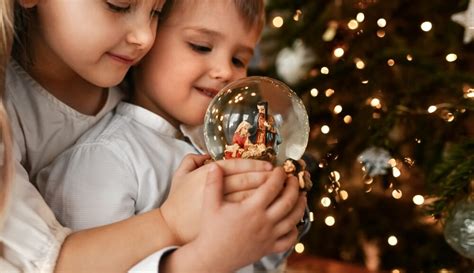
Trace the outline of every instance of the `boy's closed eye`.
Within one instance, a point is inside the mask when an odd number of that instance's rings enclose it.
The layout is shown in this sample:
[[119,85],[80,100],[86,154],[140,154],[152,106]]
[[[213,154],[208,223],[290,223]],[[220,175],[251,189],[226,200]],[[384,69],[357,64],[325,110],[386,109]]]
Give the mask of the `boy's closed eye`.
[[198,44],[194,43],[189,43],[191,49],[197,52],[203,53],[207,53],[212,51],[212,48],[208,46]]

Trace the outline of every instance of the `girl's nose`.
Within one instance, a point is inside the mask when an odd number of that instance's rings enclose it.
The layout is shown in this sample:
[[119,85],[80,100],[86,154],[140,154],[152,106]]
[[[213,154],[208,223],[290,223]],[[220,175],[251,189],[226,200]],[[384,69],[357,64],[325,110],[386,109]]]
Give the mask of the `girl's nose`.
[[136,24],[131,29],[126,38],[128,43],[135,45],[141,49],[147,49],[151,47],[154,41],[156,32],[156,24],[154,24],[149,21],[143,22]]

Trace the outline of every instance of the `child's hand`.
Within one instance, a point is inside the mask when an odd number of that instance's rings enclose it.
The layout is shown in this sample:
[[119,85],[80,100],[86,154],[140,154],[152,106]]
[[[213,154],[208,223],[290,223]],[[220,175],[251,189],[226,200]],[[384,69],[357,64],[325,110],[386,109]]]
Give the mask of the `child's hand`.
[[[200,217],[203,200],[203,192],[208,171],[212,164],[203,165],[210,156],[204,155],[188,155],[183,161],[175,173],[168,198],[161,207],[162,214],[170,230],[175,236],[175,241],[179,244],[184,244],[194,239],[198,232],[200,224]],[[235,159],[233,160],[223,160],[213,164],[219,164],[226,178],[226,186],[224,192],[229,194],[235,200],[242,200],[248,194],[247,190],[254,188],[261,184],[269,175],[272,168],[271,164],[267,162],[254,160]]]
[[202,211],[200,215],[201,221],[197,238],[190,243],[178,249],[167,258],[161,268],[165,271],[172,268],[179,272],[188,272],[190,268],[185,266],[191,264],[194,272],[231,272],[245,265],[250,264],[271,253],[281,252],[290,248],[294,245],[297,235],[296,225],[303,216],[306,203],[304,192],[300,194],[297,178],[293,177],[287,178],[282,168],[275,168],[264,183],[250,196],[241,202],[228,202],[223,199],[224,186],[223,181],[224,172],[217,163],[211,163],[209,168],[204,191],[204,201]]

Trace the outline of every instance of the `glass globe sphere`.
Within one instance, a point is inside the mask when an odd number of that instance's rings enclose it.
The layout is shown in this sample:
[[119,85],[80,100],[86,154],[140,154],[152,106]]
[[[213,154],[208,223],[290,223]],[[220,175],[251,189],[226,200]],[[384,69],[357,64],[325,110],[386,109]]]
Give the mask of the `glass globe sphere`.
[[204,132],[204,138],[207,150],[214,160],[237,158],[249,158],[266,160],[279,165],[283,164],[286,158],[298,159],[302,156],[308,143],[309,129],[308,115],[301,99],[285,84],[272,78],[257,76],[252,76],[235,81],[223,88],[211,102],[205,115]]
[[474,201],[470,201],[469,199],[463,199],[456,204],[447,220],[446,220],[444,228],[444,235],[447,242],[452,248],[462,255],[466,257],[474,260]]

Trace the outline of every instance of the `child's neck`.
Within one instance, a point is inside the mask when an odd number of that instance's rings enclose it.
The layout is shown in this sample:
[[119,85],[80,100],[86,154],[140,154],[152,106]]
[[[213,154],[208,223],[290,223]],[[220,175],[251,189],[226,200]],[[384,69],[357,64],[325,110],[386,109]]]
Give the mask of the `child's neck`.
[[92,84],[88,82],[71,70],[66,71],[59,67],[54,67],[54,65],[37,62],[27,71],[31,76],[50,93],[58,99],[67,105],[81,113],[88,115],[95,115],[102,109],[107,99],[107,90]]

